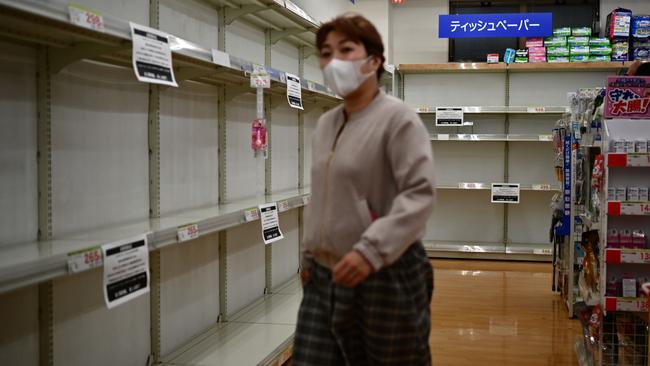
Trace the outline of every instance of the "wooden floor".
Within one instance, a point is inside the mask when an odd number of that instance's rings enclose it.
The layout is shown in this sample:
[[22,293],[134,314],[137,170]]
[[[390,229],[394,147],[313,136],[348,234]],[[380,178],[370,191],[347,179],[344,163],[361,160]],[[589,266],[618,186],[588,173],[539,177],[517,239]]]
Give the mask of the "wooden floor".
[[577,365],[573,344],[579,335],[579,324],[577,320],[570,320],[566,309],[558,295],[551,291],[551,263],[523,263],[519,262],[434,260],[435,276],[435,288],[432,306],[432,327],[430,341],[434,365],[447,366],[474,365],[491,366]]

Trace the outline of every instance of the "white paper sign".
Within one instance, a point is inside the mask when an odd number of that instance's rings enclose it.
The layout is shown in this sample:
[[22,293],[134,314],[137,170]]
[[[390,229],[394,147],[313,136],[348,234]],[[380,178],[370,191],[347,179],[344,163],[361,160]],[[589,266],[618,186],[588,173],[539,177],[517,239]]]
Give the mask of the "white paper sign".
[[213,63],[230,68],[231,68],[231,65],[230,58],[229,54],[216,49],[212,49],[212,55]]
[[110,309],[127,302],[139,296],[149,292],[150,279],[149,268],[149,254],[146,234],[130,240],[125,240],[101,246],[104,259],[104,265],[103,288],[106,305]]
[[100,246],[95,248],[89,249],[68,254],[68,269],[70,273],[77,273],[81,272],[102,266],[103,262],[102,256],[102,252]]
[[500,183],[492,183],[491,192],[491,202],[494,203],[515,203],[515,204],[520,202],[520,184]]
[[449,134],[438,134],[437,137],[438,140],[443,141],[448,141],[449,139]]
[[169,36],[165,33],[155,29],[136,24],[131,22],[130,24],[131,28],[133,48],[132,55],[133,66],[137,79],[142,82],[174,86],[178,86],[175,80],[174,71],[172,65],[172,58],[169,43]]
[[272,203],[268,204],[262,205],[259,206],[263,240],[266,245],[270,244],[284,238],[279,225],[278,208],[276,203]]
[[254,69],[250,76],[250,86],[253,88],[271,88],[271,82],[270,75],[267,71],[264,66],[258,65],[253,66]]
[[303,106],[301,94],[301,87],[300,78],[292,74],[286,73],[287,97],[290,107],[298,109],[303,110]]
[[463,126],[464,119],[464,115],[463,108],[457,107],[436,107],[436,126]]
[[192,224],[181,227],[179,227],[177,233],[177,237],[179,242],[183,242],[191,240],[198,238],[200,234],[198,224]]
[[68,8],[69,12],[70,21],[75,25],[94,30],[104,32],[104,23],[102,14],[100,12],[86,8],[76,4],[69,4]]

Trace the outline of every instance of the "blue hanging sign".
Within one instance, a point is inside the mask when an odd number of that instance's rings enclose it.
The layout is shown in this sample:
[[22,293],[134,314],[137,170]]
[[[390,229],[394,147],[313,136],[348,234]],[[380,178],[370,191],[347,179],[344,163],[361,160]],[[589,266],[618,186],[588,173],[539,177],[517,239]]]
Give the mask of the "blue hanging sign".
[[473,38],[496,37],[543,37],[552,35],[552,13],[505,13],[501,14],[469,14],[447,15],[439,15],[439,38]]

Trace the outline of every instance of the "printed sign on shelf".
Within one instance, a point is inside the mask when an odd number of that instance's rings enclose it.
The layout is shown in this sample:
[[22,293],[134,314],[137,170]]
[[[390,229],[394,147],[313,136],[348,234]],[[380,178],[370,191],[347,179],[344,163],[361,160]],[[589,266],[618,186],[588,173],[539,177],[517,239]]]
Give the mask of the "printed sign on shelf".
[[278,206],[279,210],[280,213],[288,211],[290,209],[289,202],[286,200],[278,202]]
[[621,250],[621,258],[620,263],[642,263],[646,264],[650,263],[650,252],[642,251],[631,251]]
[[538,107],[527,107],[527,113],[545,113],[546,111],[545,107],[541,106],[536,106]]
[[250,76],[250,86],[253,88],[271,88],[271,82],[270,75],[264,66],[258,65],[253,65],[253,70]]
[[103,262],[101,247],[96,247],[90,249],[74,252],[68,254],[68,271],[71,273],[76,273],[81,272],[102,266]]
[[286,80],[287,96],[288,102],[290,107],[297,109],[303,110],[303,105],[301,93],[301,87],[300,78],[292,74],[286,73]]
[[441,141],[445,141],[449,140],[449,134],[438,134],[437,137],[437,139]]
[[133,68],[139,81],[144,82],[174,86],[178,86],[175,80],[174,71],[172,65],[172,58],[168,35],[158,30],[130,22],[133,46],[132,55]]
[[620,211],[621,215],[650,215],[650,203],[636,203],[622,202],[621,204]]
[[68,6],[70,21],[75,25],[94,30],[104,32],[104,24],[103,17],[101,13],[97,11],[89,9],[79,5],[71,3]]
[[462,107],[436,107],[436,118],[435,122],[436,126],[463,126],[464,118],[464,113]]
[[280,240],[284,238],[279,226],[278,207],[276,203],[269,203],[271,204],[259,205],[260,217],[262,229],[262,233],[264,242],[267,245]]
[[627,154],[627,166],[630,167],[646,167],[650,166],[650,154],[646,154],[642,153],[641,154],[637,153],[638,154]]
[[552,189],[552,186],[549,184],[533,184],[532,186],[532,190],[537,191],[547,191]]
[[249,222],[259,220],[260,217],[259,214],[258,208],[253,208],[246,210],[244,213],[246,222]]
[[183,242],[191,240],[198,238],[200,234],[198,224],[192,224],[181,227],[179,227],[177,233],[177,237],[179,242]]
[[491,203],[511,203],[516,204],[520,202],[520,184],[502,183],[492,183],[491,190]]
[[230,68],[231,68],[230,55],[227,53],[216,49],[212,49],[212,55],[213,63]]
[[106,305],[110,309],[127,302],[139,296],[149,292],[150,277],[149,272],[149,253],[146,234],[137,238],[113,243],[101,246],[104,259],[104,265],[103,288]]
[[553,141],[553,136],[551,135],[539,135],[539,141]]
[[646,119],[650,118],[650,77],[614,76],[610,76],[607,80],[605,103],[605,118],[611,118]]
[[552,253],[552,249],[550,248],[546,248],[542,249],[534,249],[533,252],[536,255],[551,255]]
[[504,13],[500,14],[468,14],[446,15],[439,15],[439,38],[474,38],[497,37],[543,37],[552,35],[552,13]]

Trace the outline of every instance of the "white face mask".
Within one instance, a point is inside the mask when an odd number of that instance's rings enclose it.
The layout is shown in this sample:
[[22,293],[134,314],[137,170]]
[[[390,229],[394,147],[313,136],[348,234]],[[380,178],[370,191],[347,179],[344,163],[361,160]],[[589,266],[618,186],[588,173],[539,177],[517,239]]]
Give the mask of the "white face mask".
[[369,57],[364,60],[346,61],[334,58],[329,63],[322,71],[325,84],[333,90],[334,92],[342,97],[346,97],[358,89],[363,82],[375,73],[374,70],[367,74],[363,74],[361,70],[362,66],[372,58]]

